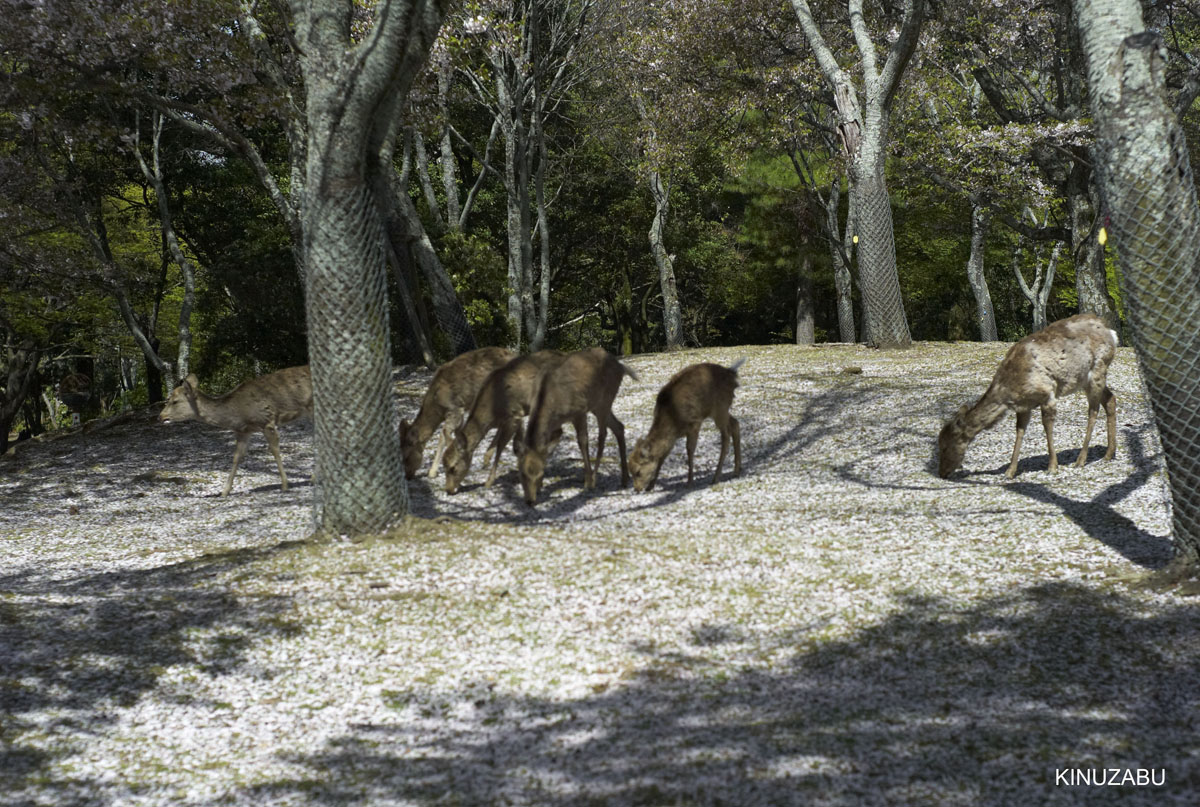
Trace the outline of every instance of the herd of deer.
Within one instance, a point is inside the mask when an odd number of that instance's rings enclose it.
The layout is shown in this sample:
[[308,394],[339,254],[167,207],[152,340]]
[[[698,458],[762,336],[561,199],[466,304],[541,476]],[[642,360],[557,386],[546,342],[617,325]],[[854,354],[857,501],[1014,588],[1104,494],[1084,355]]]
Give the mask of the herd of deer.
[[[608,430],[612,431],[618,446],[622,488],[632,479],[637,491],[651,490],[665,459],[681,436],[686,438],[689,484],[694,476],[694,453],[701,424],[711,418],[721,433],[721,449],[712,483],[717,483],[732,438],[735,475],[741,472],[740,427],[730,412],[741,360],[729,367],[711,363],[693,364],[676,373],[658,393],[650,429],[626,458],[625,428],[611,411],[622,378],[637,374],[600,347],[567,354],[548,349],[524,356],[503,348],[488,347],[463,354],[437,369],[413,422],[401,421],[400,434],[406,477],[413,478],[421,466],[427,441],[441,428],[430,477],[445,465],[445,491],[455,494],[469,471],[473,453],[491,430],[497,431],[483,460],[492,464],[485,486],[493,485],[504,449],[510,442],[516,455],[526,503],[536,504],[547,460],[568,422],[574,427],[584,467],[584,489],[593,489]],[[1084,465],[1098,409],[1103,405],[1107,420],[1107,460],[1114,456],[1116,444],[1115,399],[1105,380],[1119,337],[1095,315],[1081,314],[1054,323],[1014,344],[1001,362],[985,394],[972,406],[962,405],[938,437],[938,474],[945,479],[961,466],[968,445],[982,431],[995,425],[1008,411],[1016,412],[1016,441],[1006,476],[1016,475],[1020,447],[1032,410],[1040,407],[1049,453],[1049,471],[1058,468],[1052,433],[1057,399],[1082,390],[1088,401],[1088,418],[1083,447],[1074,465]],[[164,423],[193,419],[234,431],[236,438],[233,466],[221,496],[228,495],[251,434],[262,431],[276,459],[284,491],[288,485],[278,447],[277,426],[312,412],[311,377],[307,366],[289,368],[245,382],[224,396],[212,397],[200,391],[192,374],[173,391],[158,418]],[[590,412],[600,424],[594,464],[589,455],[587,419]]]

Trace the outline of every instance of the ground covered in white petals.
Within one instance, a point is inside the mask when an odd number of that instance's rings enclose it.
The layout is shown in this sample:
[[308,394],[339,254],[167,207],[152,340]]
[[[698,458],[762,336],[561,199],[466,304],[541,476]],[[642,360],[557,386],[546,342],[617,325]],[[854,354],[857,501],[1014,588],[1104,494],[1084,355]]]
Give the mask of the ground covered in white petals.
[[[481,457],[463,490],[451,497],[423,476],[409,485],[416,520],[392,535],[357,543],[313,541],[311,425],[298,423],[281,430],[291,489],[283,493],[266,445],[256,437],[228,500],[219,495],[232,457],[233,435],[194,424],[160,427],[143,414],[82,433],[21,445],[0,467],[0,805],[912,805],[1192,804],[1200,787],[1200,602],[1132,587],[1127,580],[1170,560],[1169,509],[1162,458],[1131,350],[1122,347],[1109,376],[1118,401],[1118,458],[1103,463],[1103,428],[1083,470],[1074,467],[1086,415],[1082,396],[1060,405],[1056,438],[1062,469],[1053,475],[1035,416],[1016,480],[1005,480],[1013,422],[983,434],[968,451],[964,473],[945,481],[934,475],[935,435],[950,412],[983,393],[1005,345],[923,344],[901,353],[849,346],[725,348],[629,358],[641,380],[626,379],[615,406],[631,444],[648,429],[655,391],[691,361],[746,359],[734,408],[743,436],[743,474],[709,485],[718,447],[711,424],[701,432],[697,481],[689,486],[681,440],[651,494],[622,490],[611,436],[597,492],[581,492],[582,467],[570,431],[551,460],[539,508],[525,507],[511,456],[494,488],[484,490]],[[413,415],[430,373],[398,373],[399,408]]]

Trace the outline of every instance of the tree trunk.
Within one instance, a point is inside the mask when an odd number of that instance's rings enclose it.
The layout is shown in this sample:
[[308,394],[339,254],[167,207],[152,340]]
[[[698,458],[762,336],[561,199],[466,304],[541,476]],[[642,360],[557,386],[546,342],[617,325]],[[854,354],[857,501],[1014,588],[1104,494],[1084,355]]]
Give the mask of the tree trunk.
[[971,245],[967,268],[968,279],[976,300],[976,318],[981,341],[998,341],[998,336],[992,302],[984,270],[985,241],[990,219],[990,213],[986,208],[976,205],[972,211]]
[[502,76],[496,78],[498,102],[501,110],[501,130],[505,143],[505,162],[504,181],[506,196],[509,295],[508,300],[508,318],[511,331],[511,347],[515,350],[519,349],[527,332],[532,332],[532,258],[529,186],[528,144],[516,99],[511,98]]
[[1112,219],[1113,239],[1121,263],[1129,319],[1139,360],[1160,434],[1173,501],[1173,533],[1178,553],[1177,570],[1194,574],[1200,565],[1200,376],[1194,369],[1200,351],[1200,216],[1185,136],[1164,94],[1165,49],[1159,34],[1146,31],[1137,0],[1073,0],[1088,65],[1089,92],[1097,134],[1097,150],[1105,167],[1100,173],[1105,205]]
[[[895,256],[892,212],[884,174],[883,154],[875,160],[861,159],[854,164],[856,203],[856,226],[860,290],[865,311],[864,342],[875,347],[905,347],[912,343],[903,307]],[[881,149],[884,143],[872,140],[874,147]],[[868,141],[864,137],[864,151]]]
[[399,114],[413,80],[426,59],[448,4],[445,0],[383,0],[374,7],[374,24],[357,43],[351,40],[353,5],[339,0],[291,0],[294,33],[304,79],[307,134],[302,227],[317,474],[320,484],[320,527],[329,534],[357,534],[379,531],[408,513],[408,496],[404,478],[393,398],[390,335],[388,323],[385,217],[390,200],[380,196],[393,174],[390,156],[398,130]]
[[811,256],[806,251],[800,262],[797,286],[797,304],[795,322],[795,342],[799,345],[810,345],[815,343],[815,328]]
[[[1071,181],[1066,199],[1072,241],[1071,248],[1074,262],[1079,313],[1093,313],[1101,317],[1109,328],[1119,329],[1119,322],[1113,301],[1107,289],[1104,252],[1096,237],[1099,227],[1088,190],[1090,183],[1086,177],[1081,177],[1076,181]],[[1074,173],[1091,175],[1091,170],[1077,163],[1080,167]]]
[[895,256],[892,214],[885,178],[888,117],[901,78],[917,45],[924,12],[924,0],[903,0],[904,19],[899,29],[893,32],[884,65],[878,66],[876,49],[865,20],[862,0],[848,0],[848,17],[859,57],[863,98],[860,102],[855,85],[822,35],[807,0],[791,0],[801,27],[832,93],[838,114],[838,133],[850,166],[850,174],[855,194],[855,231],[858,235],[859,279],[864,306],[864,336],[867,343],[880,347],[905,347],[912,343],[901,297]]
[[534,127],[538,153],[535,174],[534,188],[537,211],[537,228],[539,243],[539,290],[534,330],[529,334],[529,352],[536,352],[543,348],[547,333],[550,292],[552,276],[551,259],[551,244],[548,213],[545,198],[545,170],[547,163],[547,152],[544,131],[541,124],[541,114],[535,118]]
[[651,168],[648,173],[649,186],[655,205],[655,210],[648,236],[651,252],[658,270],[663,304],[664,330],[667,351],[682,348],[682,319],[672,259],[665,246],[664,232],[669,211],[669,192],[662,182],[658,170]]
[[432,299],[434,314],[438,325],[449,338],[455,355],[476,349],[477,345],[473,332],[449,275],[437,254],[412,201],[403,190],[393,185],[394,194],[391,202],[398,214],[398,222],[404,233],[408,250],[426,282]]
[[829,246],[835,286],[839,328],[839,340],[844,343],[855,343],[856,331],[852,292],[852,280],[849,258],[854,248],[853,240],[854,202],[853,185],[848,187],[847,225],[844,229],[839,226],[840,188],[840,178],[836,178],[831,182],[829,195],[825,202],[826,226],[829,237]]

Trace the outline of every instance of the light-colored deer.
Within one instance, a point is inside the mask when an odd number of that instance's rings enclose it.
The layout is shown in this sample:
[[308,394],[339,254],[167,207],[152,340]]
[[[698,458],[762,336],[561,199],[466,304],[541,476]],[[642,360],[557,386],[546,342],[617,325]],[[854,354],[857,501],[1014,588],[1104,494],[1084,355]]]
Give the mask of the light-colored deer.
[[474,401],[464,424],[454,431],[443,458],[446,476],[445,491],[455,493],[469,471],[473,453],[489,431],[495,427],[497,433],[491,444],[492,468],[484,487],[490,488],[496,478],[504,446],[511,440],[519,454],[524,437],[522,420],[531,410],[540,376],[565,360],[567,354],[553,350],[545,350],[513,359],[487,376]]
[[968,445],[982,430],[992,427],[1009,411],[1016,412],[1016,439],[1006,476],[1012,478],[1016,474],[1021,443],[1033,409],[1040,407],[1049,453],[1049,471],[1055,471],[1058,465],[1053,440],[1053,429],[1058,398],[1080,391],[1084,392],[1088,401],[1088,419],[1082,449],[1075,463],[1078,468],[1085,464],[1089,445],[1098,410],[1103,405],[1107,418],[1107,449],[1104,460],[1112,459],[1116,446],[1116,416],[1115,397],[1106,384],[1107,372],[1119,338],[1097,315],[1079,314],[1056,322],[1014,344],[1001,362],[987,391],[973,406],[963,405],[939,434],[939,476],[946,478],[961,465]]
[[[623,377],[628,375],[636,380],[637,374],[603,349],[597,347],[571,353],[556,367],[541,376],[526,430],[524,448],[519,463],[525,501],[531,506],[535,505],[544,475],[546,458],[555,435],[564,422],[571,422],[575,430],[584,466],[584,489],[595,488],[595,471],[601,461],[607,429],[612,430],[618,444],[622,487],[626,486],[629,480],[623,425],[610,411]],[[588,412],[595,415],[599,425],[595,466],[589,461],[587,423]]]
[[438,427],[442,428],[429,476],[434,478],[439,471],[443,452],[454,430],[461,424],[464,412],[471,404],[487,376],[494,370],[504,365],[516,355],[513,351],[498,347],[486,347],[461,354],[440,367],[434,374],[414,421],[401,420],[399,430],[406,475],[409,479],[414,478],[422,463],[425,445]]
[[655,483],[663,462],[681,436],[686,436],[689,485],[693,480],[695,451],[700,427],[704,420],[711,418],[720,432],[721,439],[720,456],[711,482],[717,483],[728,449],[731,436],[734,450],[734,475],[741,473],[740,424],[729,412],[738,383],[737,370],[745,360],[739,360],[728,368],[712,363],[693,364],[676,373],[659,392],[656,399],[652,424],[646,436],[639,440],[629,458],[629,464],[635,491],[649,491]]
[[173,390],[159,416],[159,420],[164,423],[188,420],[198,420],[207,424],[234,431],[236,438],[233,465],[221,496],[226,496],[230,493],[240,460],[245,454],[250,436],[257,431],[262,431],[276,460],[281,480],[281,489],[287,491],[288,483],[279,450],[278,425],[312,414],[313,408],[311,376],[309,366],[297,366],[271,373],[245,382],[223,396],[209,396],[199,390],[197,377],[192,373]]

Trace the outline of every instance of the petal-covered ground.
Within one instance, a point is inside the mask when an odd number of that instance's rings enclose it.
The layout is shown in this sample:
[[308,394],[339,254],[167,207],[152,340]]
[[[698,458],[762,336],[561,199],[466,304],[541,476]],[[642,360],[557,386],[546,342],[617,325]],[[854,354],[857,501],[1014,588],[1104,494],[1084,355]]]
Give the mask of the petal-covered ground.
[[[873,805],[1192,804],[1200,781],[1200,603],[1128,584],[1170,559],[1169,504],[1160,449],[1131,349],[1121,348],[1109,378],[1118,399],[1118,457],[1104,463],[1102,427],[1083,469],[1074,468],[1087,412],[1080,395],[1060,404],[1056,435],[1061,470],[1051,475],[1038,417],[1033,418],[1016,480],[1003,477],[1014,433],[1011,418],[974,441],[961,474],[943,481],[934,474],[934,445],[943,420],[984,391],[1006,345],[921,344],[899,353],[850,346],[725,348],[628,358],[641,380],[626,379],[615,404],[630,448],[649,426],[655,391],[690,362],[746,359],[733,411],[742,424],[743,474],[711,486],[718,437],[710,424],[701,431],[696,482],[688,485],[682,440],[670,456],[653,493],[622,490],[611,435],[597,491],[581,491],[582,468],[570,429],[552,458],[539,507],[524,505],[511,454],[494,488],[484,490],[481,456],[462,491],[450,497],[423,475],[409,485],[415,519],[389,536],[356,543],[314,541],[311,425],[299,422],[281,430],[291,488],[284,493],[265,443],[256,436],[229,498],[218,498],[232,458],[233,435],[193,423],[162,427],[143,414],[77,434],[21,445],[0,468],[0,805],[438,804],[443,805]],[[431,374],[407,369],[396,376],[400,411],[412,416]]]

